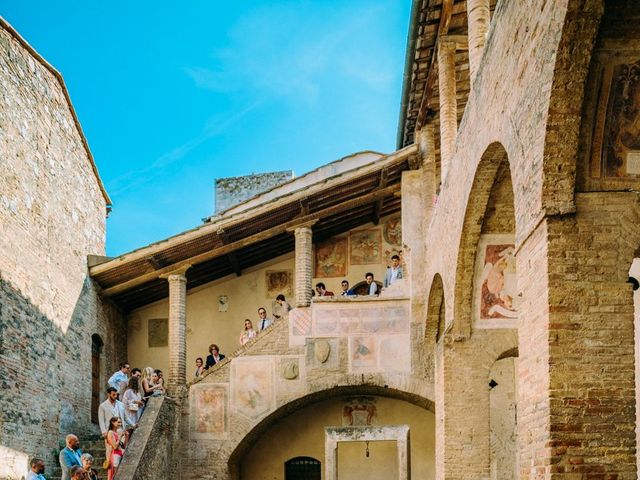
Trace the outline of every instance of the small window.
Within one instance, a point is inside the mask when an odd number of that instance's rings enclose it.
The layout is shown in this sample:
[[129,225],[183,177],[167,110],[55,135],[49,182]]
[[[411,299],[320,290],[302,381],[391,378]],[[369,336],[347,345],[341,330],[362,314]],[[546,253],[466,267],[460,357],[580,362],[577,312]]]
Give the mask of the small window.
[[321,462],[311,457],[296,457],[285,462],[285,480],[321,480]]

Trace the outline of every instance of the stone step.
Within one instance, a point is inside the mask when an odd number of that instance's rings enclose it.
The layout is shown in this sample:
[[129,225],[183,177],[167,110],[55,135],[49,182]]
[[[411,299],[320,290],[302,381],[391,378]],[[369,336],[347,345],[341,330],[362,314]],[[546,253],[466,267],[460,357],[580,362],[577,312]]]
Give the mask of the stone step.
[[[107,471],[101,468],[106,455],[106,451],[104,439],[99,435],[94,436],[80,438],[80,447],[83,453],[90,453],[94,458],[94,463],[93,467],[98,473],[99,480],[107,480]],[[61,468],[57,466],[54,468],[48,468],[46,472],[47,478],[51,480],[61,480]]]

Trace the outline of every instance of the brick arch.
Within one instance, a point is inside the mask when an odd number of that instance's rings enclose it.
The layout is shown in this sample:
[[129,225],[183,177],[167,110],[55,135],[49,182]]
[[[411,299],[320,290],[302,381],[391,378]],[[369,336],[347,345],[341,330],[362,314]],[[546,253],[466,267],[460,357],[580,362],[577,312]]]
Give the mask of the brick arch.
[[[575,211],[574,195],[575,188],[579,138],[585,89],[591,59],[601,19],[604,12],[604,0],[589,3],[587,8],[582,0],[568,0],[566,7],[559,42],[555,56],[555,64],[550,94],[548,113],[546,122],[543,159],[542,210],[548,215],[564,214]],[[555,2],[547,2],[546,9],[554,8]]]
[[316,403],[333,397],[355,395],[372,395],[405,401],[433,412],[435,411],[434,401],[424,396],[426,385],[421,381],[414,378],[409,379],[407,375],[377,375],[373,378],[367,378],[367,383],[357,384],[348,380],[332,385],[330,381],[315,391],[292,400],[276,409],[242,435],[241,439],[234,445],[228,459],[230,478],[235,480],[239,478],[238,464],[258,439],[270,428],[284,418],[297,411]]
[[493,186],[501,171],[511,168],[507,152],[502,144],[498,142],[493,142],[486,148],[477,166],[476,171],[466,207],[458,251],[455,277],[453,315],[453,334],[455,338],[469,338],[471,331],[471,324],[474,268],[477,246],[480,236],[487,207]]
[[426,323],[425,330],[425,340],[428,348],[438,341],[444,332],[446,307],[445,302],[443,281],[440,274],[436,273],[432,280],[428,298]]

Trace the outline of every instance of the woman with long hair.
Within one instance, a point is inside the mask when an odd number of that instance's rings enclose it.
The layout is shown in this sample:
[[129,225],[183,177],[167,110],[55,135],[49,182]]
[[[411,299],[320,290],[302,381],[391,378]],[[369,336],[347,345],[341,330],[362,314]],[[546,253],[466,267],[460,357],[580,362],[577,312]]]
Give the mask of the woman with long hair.
[[107,458],[109,462],[108,469],[108,480],[113,480],[121,461],[124,452],[123,447],[123,442],[125,434],[118,431],[122,428],[122,420],[118,417],[112,417],[109,422],[109,429],[105,441]]
[[130,427],[135,428],[139,420],[144,404],[140,390],[139,381],[138,377],[130,377],[127,388],[123,396],[122,402],[124,403],[125,409],[124,414],[128,429]]
[[253,328],[252,323],[250,319],[246,319],[244,322],[244,327],[240,335],[239,341],[241,345],[244,345],[252,339],[256,337],[257,334]]
[[157,385],[154,381],[154,369],[149,366],[144,368],[142,375],[142,379],[141,383],[142,385],[141,392],[145,400],[154,394],[159,395],[162,387]]

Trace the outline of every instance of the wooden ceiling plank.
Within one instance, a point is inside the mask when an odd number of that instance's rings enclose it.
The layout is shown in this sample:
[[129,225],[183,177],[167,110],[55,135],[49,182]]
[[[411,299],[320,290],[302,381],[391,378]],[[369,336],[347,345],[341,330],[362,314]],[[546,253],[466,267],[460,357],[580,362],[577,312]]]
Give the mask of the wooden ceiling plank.
[[196,265],[205,261],[226,255],[246,246],[265,240],[293,228],[297,225],[311,221],[321,216],[325,217],[337,214],[358,206],[371,202],[400,191],[400,185],[396,184],[385,188],[377,189],[366,195],[328,208],[323,211],[293,220],[270,228],[244,238],[213,249],[198,255],[193,256],[153,272],[146,273],[117,285],[105,289],[101,292],[106,296],[112,296],[144,283],[151,281],[165,274],[189,264]]
[[423,93],[416,121],[416,129],[420,128],[428,110],[430,105],[430,98],[433,91],[438,68],[437,63],[437,59],[438,39],[442,36],[448,33],[449,28],[453,11],[453,0],[443,0],[442,5],[440,19],[437,36],[434,42],[434,49],[431,58],[427,80]]

